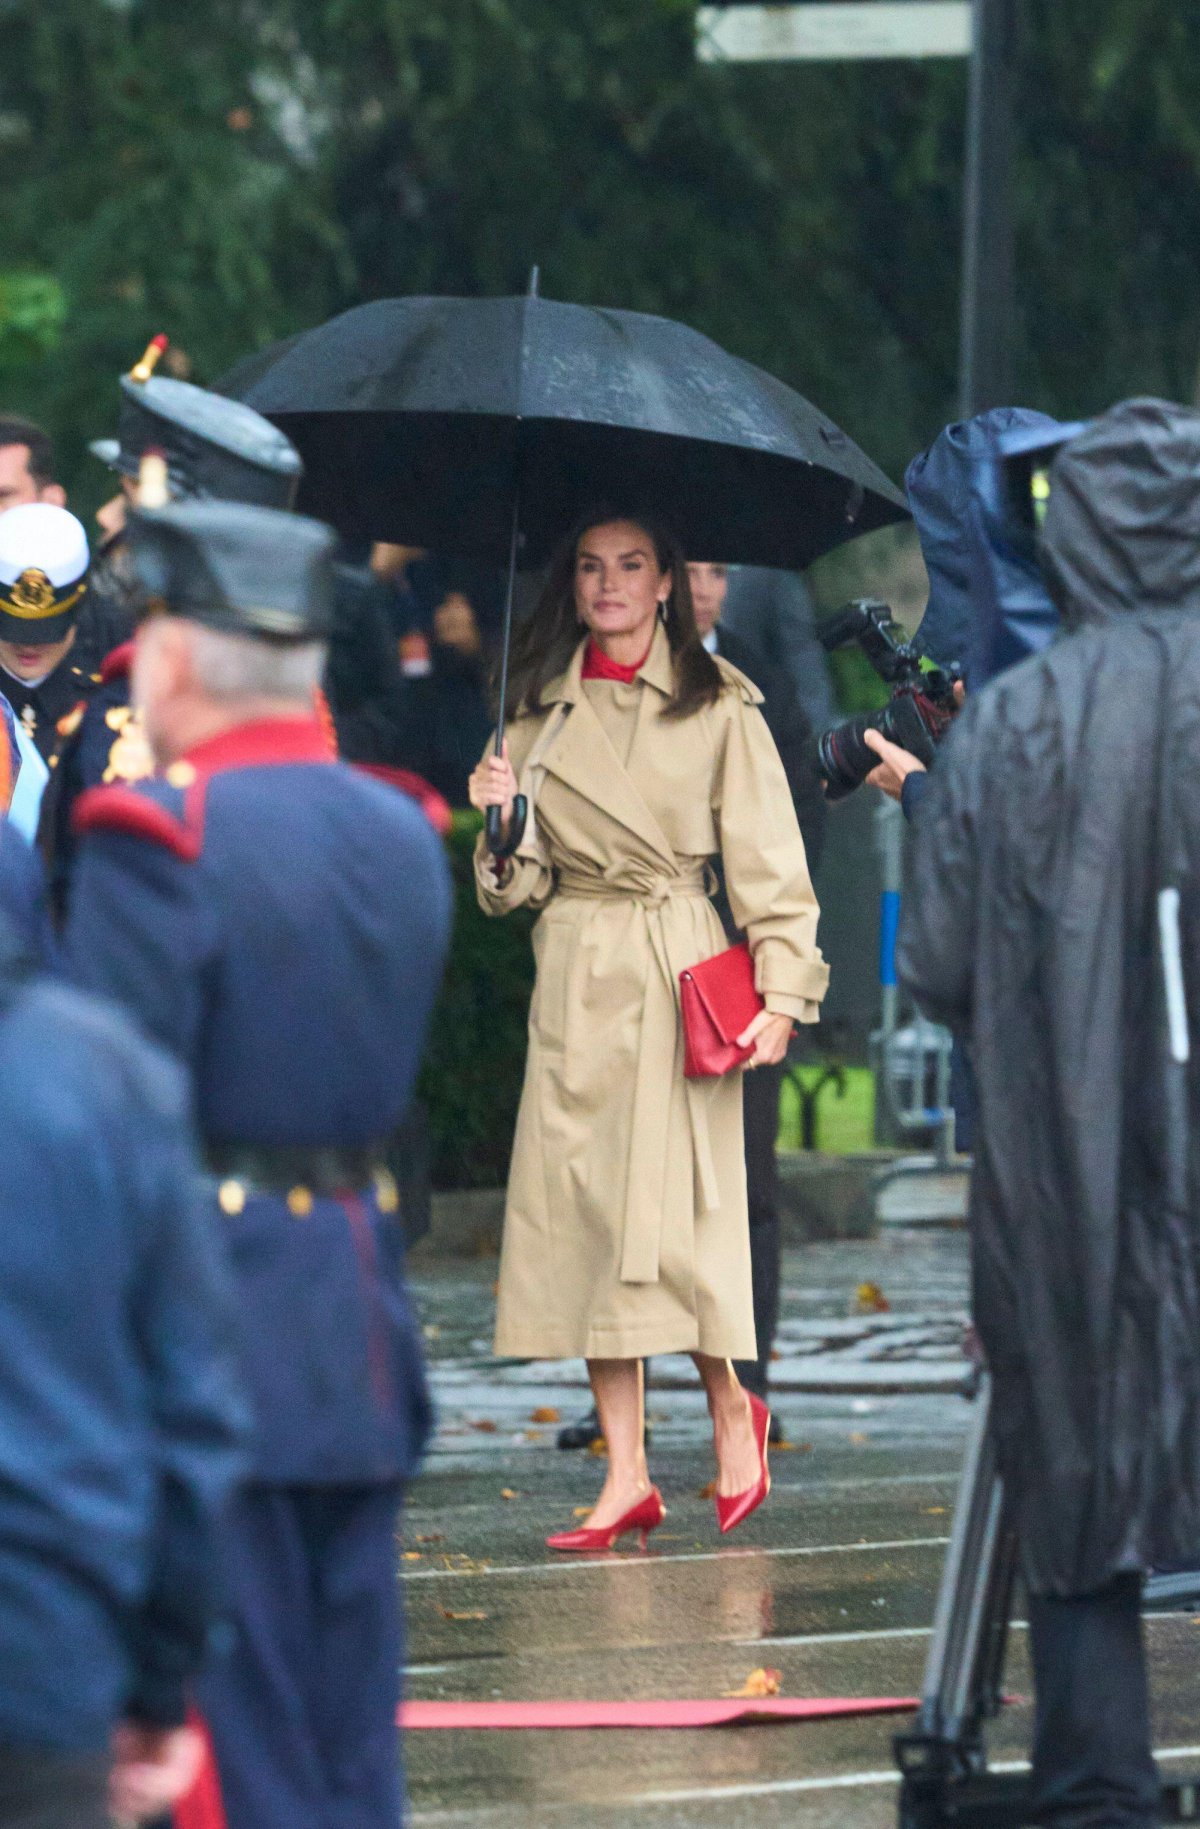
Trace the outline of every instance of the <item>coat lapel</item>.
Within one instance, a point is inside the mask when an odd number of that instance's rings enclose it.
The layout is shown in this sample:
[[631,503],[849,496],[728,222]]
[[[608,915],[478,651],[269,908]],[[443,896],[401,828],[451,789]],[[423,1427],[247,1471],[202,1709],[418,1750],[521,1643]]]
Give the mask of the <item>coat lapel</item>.
[[[658,857],[674,865],[676,855],[651,810],[613,748],[603,726],[590,705],[580,677],[585,644],[581,643],[565,673],[543,692],[543,702],[565,702],[573,708],[560,733],[541,760],[545,770],[624,827]],[[659,626],[642,677],[643,701],[638,710],[638,742],[642,737],[646,714],[646,699],[661,694],[663,667],[659,647],[666,651],[666,669],[670,677],[670,657],[665,633]]]

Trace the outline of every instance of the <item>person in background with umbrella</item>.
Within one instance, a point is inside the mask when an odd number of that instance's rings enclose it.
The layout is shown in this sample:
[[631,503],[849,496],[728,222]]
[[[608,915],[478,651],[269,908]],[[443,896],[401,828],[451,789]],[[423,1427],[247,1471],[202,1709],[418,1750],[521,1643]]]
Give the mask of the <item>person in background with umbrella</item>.
[[699,642],[684,557],[671,535],[644,520],[595,512],[559,548],[537,606],[516,637],[507,710],[514,719],[503,756],[487,755],[471,777],[472,804],[499,808],[506,833],[520,792],[530,809],[516,854],[496,860],[481,839],[476,862],[479,902],[489,914],[540,907],[530,1047],[508,1192],[495,1351],[524,1358],[585,1357],[609,1452],[608,1477],[586,1527],[547,1539],[555,1550],[595,1550],[660,1524],[665,1507],[646,1470],[642,1357],[667,1352],[690,1352],[707,1391],[717,1459],[716,1510],[723,1532],[741,1522],[766,1497],[768,1411],[738,1383],[731,1361],[756,1359],[739,1075],[685,1079],[678,974],[724,950],[725,936],[710,898],[710,859],[720,856],[733,915],[747,935],[764,1007],[739,1039],[753,1048],[748,1071],[782,1060],[795,1022],[815,1022],[829,975],[816,944],[818,910],[787,781],[749,680]]
[[[816,871],[824,841],[827,807],[822,785],[811,760],[812,726],[787,677],[740,636],[726,629],[724,618],[731,568],[719,563],[690,562],[687,567],[697,631],[708,653],[722,656],[757,685],[763,696],[762,711],[782,761],[804,842],[810,872]],[[758,1351],[756,1360],[738,1362],[735,1367],[740,1383],[765,1403],[779,1309],[780,1275],[779,1182],[776,1156],[780,1095],[785,1065],[784,1060],[743,1076],[743,1109],[754,1314]],[[595,1408],[586,1416],[564,1426],[557,1439],[560,1449],[585,1448],[602,1433]],[[722,889],[715,903],[731,943],[741,939]],[[773,1445],[785,1439],[779,1417],[771,1414],[770,1440]]]

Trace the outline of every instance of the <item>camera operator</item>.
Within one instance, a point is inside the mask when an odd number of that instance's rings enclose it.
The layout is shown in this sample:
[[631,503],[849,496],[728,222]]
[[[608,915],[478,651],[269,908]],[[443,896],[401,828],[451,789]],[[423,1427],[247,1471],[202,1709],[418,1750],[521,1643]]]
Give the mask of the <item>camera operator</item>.
[[1141,1579],[1149,1568],[1193,1565],[1200,1549],[1200,1228],[1193,1191],[1200,1173],[1200,1071],[1189,1064],[1188,1027],[1200,1011],[1200,911],[1193,888],[1200,852],[1200,413],[1141,399],[1114,408],[1063,449],[1052,466],[1040,555],[1067,637],[971,696],[928,783],[899,945],[900,976],[927,1013],[967,1040],[978,1090],[978,1137],[971,1199],[974,1317],[992,1375],[997,1443],[1026,1585],[1036,1697],[1033,1818],[1078,1829],[1147,1829],[1160,1821],[1140,1617]]
[[[1005,590],[1011,598],[1014,584],[1021,584],[1023,556],[1016,553],[1011,526],[1005,525],[1002,561],[992,547],[980,498],[981,467],[991,468],[1009,440],[1046,439],[1063,430],[1057,421],[1030,408],[996,408],[947,426],[928,449],[908,464],[905,487],[929,581],[929,600],[912,648],[962,673],[970,663],[972,672],[987,678],[1000,663],[991,643],[980,639],[980,621],[987,618],[986,590],[980,595],[979,547],[985,548],[991,568],[999,562]],[[906,818],[913,819],[927,789],[931,749],[919,756],[874,719],[862,732],[862,744],[879,759],[865,780],[901,804]],[[1035,626],[1027,589],[1019,598],[1022,625],[1015,654],[1026,652]],[[944,734],[965,695],[961,679],[955,677],[946,716],[929,734]],[[1028,557],[1028,572],[1038,578],[1031,547]],[[1045,591],[1038,579],[1035,596],[1045,603]],[[993,594],[996,580],[988,574]]]

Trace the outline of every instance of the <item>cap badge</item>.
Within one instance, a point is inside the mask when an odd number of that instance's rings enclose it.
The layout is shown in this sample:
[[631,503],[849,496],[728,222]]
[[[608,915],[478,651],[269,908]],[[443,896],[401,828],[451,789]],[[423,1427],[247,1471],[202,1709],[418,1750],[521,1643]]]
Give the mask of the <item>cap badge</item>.
[[19,577],[11,588],[11,603],[16,609],[34,617],[44,615],[55,606],[55,591],[47,575],[38,568],[27,568]]
[[39,620],[67,614],[76,607],[88,587],[84,578],[60,595],[45,572],[35,566],[25,569],[11,585],[0,586],[0,611],[23,620]]

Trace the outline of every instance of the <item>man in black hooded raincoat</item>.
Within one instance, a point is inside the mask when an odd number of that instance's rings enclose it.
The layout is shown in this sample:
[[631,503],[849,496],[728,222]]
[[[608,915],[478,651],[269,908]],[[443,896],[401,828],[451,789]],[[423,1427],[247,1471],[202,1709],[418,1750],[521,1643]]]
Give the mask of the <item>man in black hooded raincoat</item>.
[[[1034,1785],[1040,1821],[1111,1828],[1159,1821],[1140,1621],[1141,1578],[1147,1568],[1200,1563],[1200,413],[1146,399],[1113,408],[1054,461],[1041,558],[1063,619],[1064,638],[970,699],[938,760],[918,822],[914,877],[900,939],[900,974],[925,1010],[966,1038],[980,1104],[971,1210],[975,1318],[994,1381],[996,1431],[1028,1588],[1037,1706]],[[1182,973],[1192,1040],[1190,1062],[1172,1060],[1159,934],[1161,890],[1179,889]],[[1174,1055],[1184,1050],[1177,1007]]]

